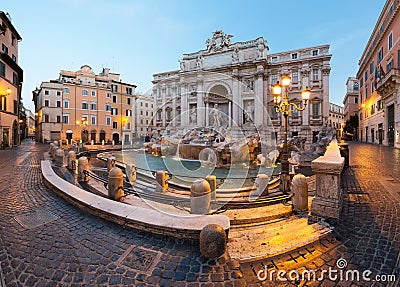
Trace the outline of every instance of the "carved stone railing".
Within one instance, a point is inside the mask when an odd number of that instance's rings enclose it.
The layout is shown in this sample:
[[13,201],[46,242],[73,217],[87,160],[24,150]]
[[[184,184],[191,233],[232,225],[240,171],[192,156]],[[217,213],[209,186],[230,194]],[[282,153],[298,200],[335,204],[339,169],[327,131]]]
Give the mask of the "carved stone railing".
[[324,155],[316,159],[311,162],[311,167],[316,176],[316,194],[311,205],[311,213],[309,217],[309,222],[316,222],[322,219],[333,218],[339,219],[342,206],[342,191],[340,185],[340,176],[344,166],[344,158],[341,156],[339,146],[335,138],[328,146]]

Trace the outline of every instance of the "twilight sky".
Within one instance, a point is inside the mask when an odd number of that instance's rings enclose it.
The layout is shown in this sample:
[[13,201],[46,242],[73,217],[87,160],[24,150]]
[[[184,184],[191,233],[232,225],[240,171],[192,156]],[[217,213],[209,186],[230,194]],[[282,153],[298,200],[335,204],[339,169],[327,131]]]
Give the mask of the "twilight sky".
[[0,10],[10,13],[14,25],[23,39],[19,44],[19,63],[24,71],[23,96],[25,106],[33,110],[32,92],[41,82],[58,78],[60,69],[76,71],[84,64],[91,66],[97,75],[104,67],[110,68],[112,72],[120,73],[122,81],[138,85],[136,92],[145,92],[151,88],[152,74],[172,70],[179,69],[179,61],[184,53],[195,52],[206,47],[205,42],[215,30],[222,30],[226,33],[233,35],[232,42],[251,40],[261,36],[267,41],[270,49],[268,53],[273,53],[326,44],[330,44],[331,60],[330,93],[330,101],[341,105],[346,91],[345,84],[347,77],[356,75],[360,57],[384,5],[385,0],[314,0],[300,1],[292,0],[280,1],[262,0],[258,1],[208,0],[198,1],[176,0],[111,0],[15,0],[1,2]]

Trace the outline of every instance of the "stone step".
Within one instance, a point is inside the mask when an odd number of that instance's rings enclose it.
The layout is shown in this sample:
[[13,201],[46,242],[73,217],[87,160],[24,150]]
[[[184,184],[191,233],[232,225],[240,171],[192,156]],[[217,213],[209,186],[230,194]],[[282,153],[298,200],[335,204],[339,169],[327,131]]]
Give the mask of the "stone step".
[[326,224],[322,223],[316,223],[309,225],[307,217],[301,217],[294,216],[284,219],[280,219],[260,224],[255,224],[233,228],[229,231],[228,249],[230,256],[243,262],[274,256],[292,251],[322,238],[330,234],[332,229]]
[[227,216],[230,218],[231,228],[249,227],[248,225],[256,224],[261,222],[265,222],[282,218],[288,218],[292,213],[292,207],[290,203],[284,204],[279,203],[265,206],[249,208],[241,209],[229,209],[223,212],[219,213]]

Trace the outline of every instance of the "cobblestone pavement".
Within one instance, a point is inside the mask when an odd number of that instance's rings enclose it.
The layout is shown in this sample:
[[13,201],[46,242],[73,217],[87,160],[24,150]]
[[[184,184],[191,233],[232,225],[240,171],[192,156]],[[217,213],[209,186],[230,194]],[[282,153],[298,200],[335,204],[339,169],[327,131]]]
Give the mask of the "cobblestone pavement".
[[[97,218],[79,210],[56,196],[41,183],[40,162],[48,146],[27,141],[14,150],[0,151],[0,270],[5,286],[324,286],[386,286],[386,283],[358,280],[340,280],[340,271],[337,279],[331,280],[325,272],[330,270],[342,270],[342,279],[348,270],[362,271],[371,270],[371,279],[378,275],[399,275],[400,223],[400,150],[358,143],[350,143],[350,167],[343,172],[342,185],[345,192],[342,220],[329,222],[335,227],[334,234],[299,250],[273,258],[240,264],[228,258],[222,258],[216,262],[205,260],[199,253],[198,242],[182,240],[135,231]],[[305,270],[313,270],[324,280],[293,280],[296,274],[293,270],[301,274]],[[265,268],[274,280],[261,280],[255,274]],[[280,280],[276,273],[283,269],[286,275],[287,281]],[[338,259],[345,259],[340,261],[342,269],[337,266]]]

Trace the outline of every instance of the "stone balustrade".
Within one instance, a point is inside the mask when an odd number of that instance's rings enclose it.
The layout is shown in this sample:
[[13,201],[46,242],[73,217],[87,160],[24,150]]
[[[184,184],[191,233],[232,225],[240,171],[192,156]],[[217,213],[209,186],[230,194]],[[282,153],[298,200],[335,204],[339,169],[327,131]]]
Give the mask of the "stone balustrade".
[[340,185],[340,176],[344,166],[344,159],[340,154],[339,146],[336,140],[333,140],[328,146],[324,155],[316,159],[311,162],[311,167],[316,176],[316,194],[311,205],[311,213],[309,217],[309,222],[316,222],[322,219],[333,218],[339,219],[342,206],[342,191]]

